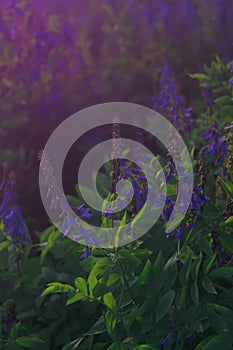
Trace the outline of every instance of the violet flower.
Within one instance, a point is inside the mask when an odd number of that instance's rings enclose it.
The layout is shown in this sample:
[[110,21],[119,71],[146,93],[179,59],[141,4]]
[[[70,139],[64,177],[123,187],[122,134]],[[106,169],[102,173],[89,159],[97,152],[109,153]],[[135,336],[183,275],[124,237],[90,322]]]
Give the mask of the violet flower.
[[19,205],[17,203],[17,187],[15,179],[15,175],[13,171],[9,171],[7,164],[5,164],[4,167],[3,181],[0,187],[0,191],[2,192],[2,202],[0,208],[0,218],[3,222],[6,233],[10,236],[12,240],[12,244],[16,246],[24,246],[31,242],[26,227]]
[[212,126],[206,131],[202,134],[206,143],[206,145],[204,149],[205,153],[208,154],[217,155],[216,163],[217,165],[221,165],[224,161],[227,156],[227,144],[224,138],[222,133],[218,131],[218,124],[215,122],[213,122]]
[[82,259],[86,259],[89,255],[90,257],[91,252],[90,248],[87,246],[86,245],[85,251],[81,256],[80,258]]
[[168,335],[160,341],[160,345],[162,345],[162,346],[166,344],[169,340],[169,335]]
[[196,120],[193,118],[192,109],[191,107],[186,108],[184,105],[184,99],[176,94],[175,84],[174,83],[171,72],[168,66],[158,69],[159,74],[161,72],[160,85],[159,87],[161,92],[157,95],[153,97],[152,102],[153,100],[153,108],[156,110],[166,112],[170,118],[174,125],[179,131],[183,131],[189,133],[192,127],[196,124]]
[[[47,196],[51,198],[51,203],[49,207],[50,210],[58,210],[61,221],[60,224],[62,234],[63,232],[63,237],[71,236],[74,240],[78,242],[79,240],[84,239],[87,246],[101,243],[99,239],[90,232],[83,229],[82,225],[80,224],[82,219],[85,220],[90,219],[92,215],[89,208],[85,208],[83,203],[77,207],[71,207],[67,201],[65,195],[61,191],[58,185],[50,159],[46,153],[41,151],[39,154],[39,159],[41,159],[40,167],[41,167],[45,180],[47,187],[48,187]],[[76,217],[72,215],[72,210],[76,213],[80,213],[82,215]]]

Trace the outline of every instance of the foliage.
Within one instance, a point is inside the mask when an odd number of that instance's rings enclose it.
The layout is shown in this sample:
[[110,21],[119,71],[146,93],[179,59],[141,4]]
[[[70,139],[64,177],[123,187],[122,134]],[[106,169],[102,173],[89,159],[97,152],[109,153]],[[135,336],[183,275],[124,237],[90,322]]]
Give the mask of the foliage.
[[[0,237],[0,329],[1,335],[0,348],[4,350],[24,349],[79,350],[131,350],[232,349],[233,345],[233,147],[233,93],[232,86],[233,62],[225,63],[229,55],[232,5],[227,9],[228,1],[203,1],[157,2],[146,0],[134,6],[131,1],[100,1],[98,6],[91,0],[80,6],[61,1],[46,2],[42,16],[34,16],[40,5],[25,1],[9,1],[3,0],[0,41],[4,50],[0,64],[2,68],[1,93],[4,97],[3,108],[1,161],[17,159],[16,170],[23,171],[27,183],[30,167],[27,162],[55,125],[60,122],[66,113],[93,102],[114,99],[125,99],[146,104],[152,99],[155,108],[164,112],[182,133],[191,154],[195,175],[193,194],[187,215],[176,232],[166,238],[164,230],[177,194],[177,174],[169,154],[162,159],[166,176],[168,195],[160,220],[144,237],[129,245],[112,250],[84,247],[65,237],[53,226],[44,228],[38,213],[33,222],[24,218],[16,194],[16,178],[5,163],[3,173]],[[131,179],[134,190],[133,204],[119,216],[112,215],[108,208],[103,208],[102,226],[117,224],[119,228],[140,211],[145,200],[144,175],[134,165],[115,162],[112,166],[115,178],[108,181],[109,163],[98,178],[98,186],[104,197],[114,197],[116,183],[122,177]],[[186,107],[186,100],[180,97],[187,78],[191,87],[193,80],[184,76],[189,71],[195,71],[205,62],[209,61],[216,47],[224,60],[216,56],[212,62],[204,65],[204,72],[189,74],[198,81],[202,95],[187,93],[186,98],[199,97],[192,104],[192,110]],[[70,203],[84,217],[98,222],[96,215],[83,207],[77,186],[77,193],[67,196]],[[40,140],[32,140],[44,127],[45,121],[40,118],[41,113],[45,117],[47,125]],[[77,24],[75,13],[77,9],[82,10]],[[55,120],[52,112],[60,109],[61,113]],[[184,74],[181,83],[177,78],[184,68]],[[30,133],[29,140],[24,138],[26,132]],[[72,79],[64,85],[67,75]],[[190,47],[190,39],[197,44]],[[177,54],[184,47],[183,56]],[[9,119],[15,110],[16,116]],[[33,186],[28,185],[30,193]],[[53,204],[57,200],[52,196]],[[120,136],[116,123],[115,128]]]

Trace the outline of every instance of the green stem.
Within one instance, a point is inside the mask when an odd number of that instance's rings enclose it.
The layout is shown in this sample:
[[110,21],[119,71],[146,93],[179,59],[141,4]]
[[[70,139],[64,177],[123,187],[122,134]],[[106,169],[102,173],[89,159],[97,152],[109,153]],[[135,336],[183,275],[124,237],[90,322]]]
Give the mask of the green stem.
[[120,261],[118,259],[117,262],[120,268],[122,274],[123,280],[131,297],[134,303],[135,305],[136,303],[136,301],[132,292],[128,283],[125,273],[124,268],[122,266]]
[[17,269],[18,275],[20,279],[22,275],[21,271],[21,267],[20,265],[21,257],[20,252],[15,249],[15,257]]
[[18,259],[17,261],[17,269],[18,275],[21,279],[22,274],[21,273],[20,263]]
[[178,256],[180,253],[180,239],[178,241],[177,252]]

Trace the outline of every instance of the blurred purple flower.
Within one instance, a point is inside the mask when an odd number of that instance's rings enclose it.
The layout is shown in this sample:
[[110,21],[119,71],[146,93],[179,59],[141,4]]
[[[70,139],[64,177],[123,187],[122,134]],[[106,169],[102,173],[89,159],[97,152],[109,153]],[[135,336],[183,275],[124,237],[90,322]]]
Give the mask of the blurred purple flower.
[[152,98],[153,106],[154,110],[163,111],[167,112],[171,120],[175,126],[179,131],[184,131],[189,133],[192,127],[196,125],[196,121],[192,114],[192,108],[190,107],[186,108],[184,105],[184,99],[176,94],[175,84],[172,78],[172,74],[168,66],[158,69],[158,71],[161,75],[160,80],[160,84],[159,88],[161,92],[157,95]]
[[160,345],[162,345],[162,346],[166,344],[169,340],[169,336],[168,334],[165,338],[160,341]]
[[167,221],[169,218],[171,214],[174,207],[174,203],[176,202],[172,201],[170,197],[167,197],[165,205],[161,215],[162,220],[163,220]]
[[[92,217],[92,215],[89,208],[84,209],[84,204],[72,208],[69,204],[64,194],[62,194],[60,190],[55,176],[54,175],[54,170],[49,157],[45,152],[41,151],[38,155],[41,161],[40,166],[44,176],[46,184],[48,188],[47,195],[48,198],[51,197],[51,202],[49,208],[51,210],[59,210],[59,217],[61,220],[61,232],[63,233],[63,237],[67,237],[73,233],[76,235],[73,236],[74,240],[78,241],[83,235],[87,241],[86,244],[93,244],[89,237],[90,233],[86,234],[87,230],[86,232],[84,229],[82,233],[80,227],[79,222],[80,219],[88,219]],[[83,214],[80,216],[74,216],[71,209],[75,212]],[[81,235],[76,233],[80,232]]]
[[0,218],[3,222],[6,233],[8,233],[12,240],[12,244],[25,246],[27,244],[31,242],[26,227],[20,208],[17,203],[17,189],[14,172],[9,170],[7,164],[5,164],[4,169],[3,180],[0,189],[3,193],[2,198],[2,202],[0,208]]
[[134,206],[133,210],[134,214],[135,214],[141,210],[144,205],[146,201],[147,196],[146,195],[145,190],[141,188],[136,180],[137,178],[132,178],[132,183],[134,191]]
[[83,213],[80,217],[82,219],[88,219],[92,217],[92,215],[89,208],[86,208]]
[[232,73],[233,71],[233,61],[230,65],[230,69]]
[[188,222],[187,225],[187,230],[190,231],[191,231],[191,228],[192,230],[195,226],[194,222],[192,221],[190,222]]
[[183,267],[183,263],[179,260],[176,262],[177,268],[179,270]]
[[179,227],[176,233],[175,232],[175,237],[179,239],[181,238],[183,232],[183,228],[184,227],[180,226]]
[[202,212],[203,211],[205,202],[210,200],[210,197],[203,194],[203,192],[200,187],[196,186],[198,187],[194,187],[193,192],[193,193],[190,205],[190,209],[193,211],[198,211],[198,210]]
[[85,251],[81,256],[80,258],[83,259],[85,259],[90,256],[91,252],[90,248],[87,246],[86,245]]
[[222,133],[218,131],[218,124],[215,122],[213,122],[212,126],[206,131],[201,134],[204,138],[206,145],[204,149],[206,154],[210,154],[214,155],[217,154],[216,165],[221,165],[224,161],[227,155],[227,144],[224,138]]

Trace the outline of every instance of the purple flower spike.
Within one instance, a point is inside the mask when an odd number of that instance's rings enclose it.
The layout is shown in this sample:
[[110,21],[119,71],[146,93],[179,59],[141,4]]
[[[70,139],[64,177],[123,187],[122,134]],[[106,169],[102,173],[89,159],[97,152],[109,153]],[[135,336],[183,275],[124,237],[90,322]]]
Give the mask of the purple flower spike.
[[175,86],[174,82],[172,78],[172,74],[168,66],[163,68],[158,69],[158,71],[161,75],[160,80],[160,84],[159,88],[161,92],[157,95],[153,97],[153,105],[154,109],[167,112],[172,121],[177,129],[189,133],[192,127],[196,125],[196,120],[192,116],[192,108],[190,107],[186,108],[184,105],[184,99],[177,95]]
[[217,158],[216,163],[217,165],[221,165],[223,163],[227,156],[227,144],[224,137],[222,133],[218,131],[218,124],[214,121],[212,125],[207,131],[201,134],[204,138],[207,145],[205,147],[205,153],[214,155],[217,154]]
[[8,233],[12,240],[12,245],[19,245],[24,246],[31,241],[28,234],[20,208],[17,203],[17,186],[15,180],[15,175],[13,171],[9,171],[7,164],[5,164],[4,167],[3,181],[0,187],[0,190],[3,191],[2,202],[0,208],[0,219],[3,221],[5,232]]

